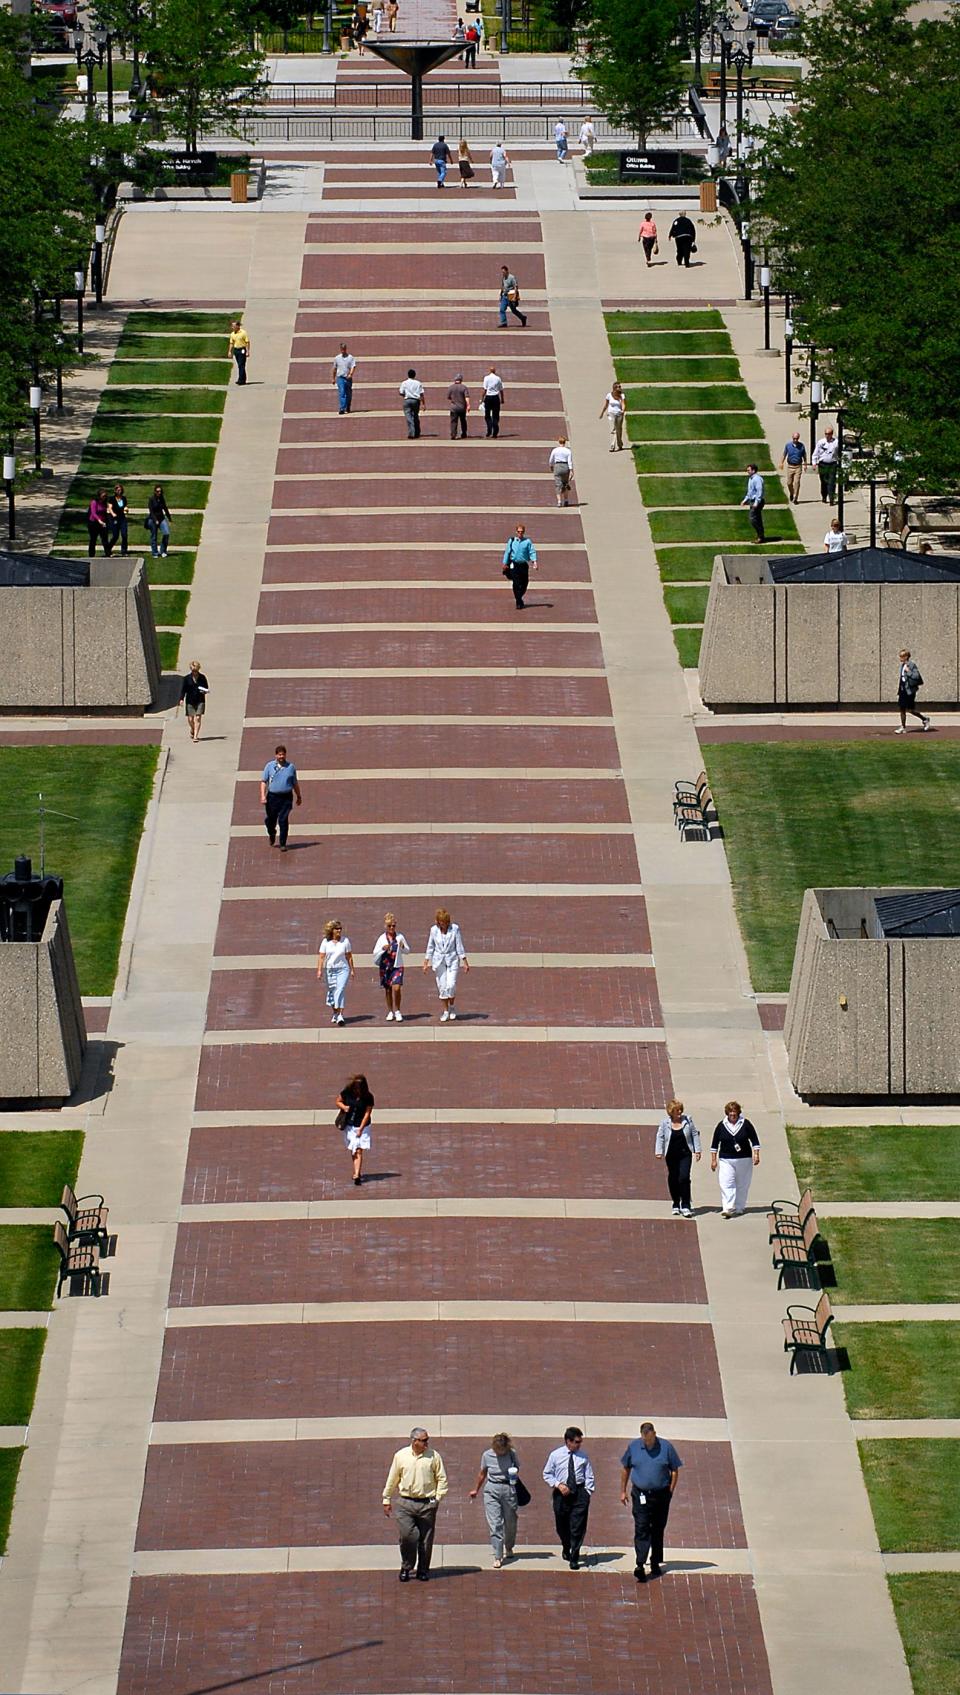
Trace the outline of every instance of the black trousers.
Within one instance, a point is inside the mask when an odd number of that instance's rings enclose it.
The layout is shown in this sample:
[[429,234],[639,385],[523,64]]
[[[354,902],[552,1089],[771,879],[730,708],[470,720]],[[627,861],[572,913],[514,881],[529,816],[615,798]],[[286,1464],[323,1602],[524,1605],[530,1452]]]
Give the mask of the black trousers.
[[552,1497],[555,1522],[564,1557],[574,1560],[578,1558],[587,1527],[590,1503],[590,1496],[584,1485],[580,1485],[566,1496],[554,1489]]
[[465,68],[476,68],[476,61],[477,43],[467,42],[465,45]]
[[637,1569],[643,1566],[649,1554],[653,1566],[660,1566],[663,1560],[663,1540],[671,1503],[671,1494],[669,1488],[642,1491],[633,1485],[632,1492],[632,1506],[635,1530],[634,1539]]
[[673,1205],[691,1209],[691,1184],[692,1154],[687,1146],[684,1151],[672,1156],[668,1150],[666,1157],[666,1165],[669,1193]]
[[689,237],[675,236],[677,265],[689,268],[691,251],[693,244],[694,238]]
[[496,438],[499,434],[500,420],[501,397],[498,393],[491,395],[485,395],[483,403],[486,425],[486,436]]
[[762,503],[754,503],[748,509],[749,519],[759,542],[765,542],[765,535]]
[[234,348],[234,358],[237,366],[238,376],[237,380],[238,385],[242,386],[246,384],[246,373],[247,353],[246,349],[240,348]]
[[510,579],[517,607],[523,603],[529,582],[529,565],[525,562],[514,562]]
[[450,439],[457,439],[458,432],[464,439],[467,435],[467,414],[466,409],[450,409]]
[[837,461],[830,463],[820,463],[817,468],[819,475],[821,500],[833,505],[835,501],[838,468]]
[[265,806],[265,828],[272,845],[278,833],[281,846],[287,843],[289,820],[294,797],[290,791],[275,793],[268,791]]

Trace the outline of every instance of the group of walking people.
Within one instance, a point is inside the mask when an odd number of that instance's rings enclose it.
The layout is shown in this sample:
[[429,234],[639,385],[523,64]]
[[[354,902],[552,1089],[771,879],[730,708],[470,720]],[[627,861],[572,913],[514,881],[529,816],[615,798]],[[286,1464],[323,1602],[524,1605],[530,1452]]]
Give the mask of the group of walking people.
[[[469,971],[470,967],[461,931],[446,908],[437,908],[424,951],[423,972],[433,971],[441,1008],[440,1023],[456,1022],[456,1000],[460,970]],[[331,919],[326,923],[318,952],[317,975],[325,984],[327,1005],[331,1012],[331,1024],[344,1026],[347,991],[357,972],[351,942],[340,919]],[[387,1022],[403,1023],[402,1002],[406,956],[412,951],[392,912],[385,914],[384,928],[373,947],[373,960],[385,998]]]
[[[448,169],[454,164],[454,156],[445,135],[439,134],[430,149],[430,161],[434,168],[438,190],[445,188]],[[503,141],[497,141],[490,150],[489,162],[492,190],[504,189],[508,169],[511,162]],[[461,188],[467,188],[476,175],[476,166],[468,140],[461,136],[457,148],[456,161]]]
[[[721,1198],[721,1217],[730,1219],[745,1212],[754,1168],[760,1164],[760,1141],[754,1125],[745,1117],[739,1101],[729,1100],[714,1130],[710,1150],[711,1170],[717,1173]],[[693,1163],[701,1160],[701,1145],[698,1129],[679,1099],[671,1099],[656,1132],[655,1157],[665,1161],[672,1216],[693,1219],[691,1180]]]

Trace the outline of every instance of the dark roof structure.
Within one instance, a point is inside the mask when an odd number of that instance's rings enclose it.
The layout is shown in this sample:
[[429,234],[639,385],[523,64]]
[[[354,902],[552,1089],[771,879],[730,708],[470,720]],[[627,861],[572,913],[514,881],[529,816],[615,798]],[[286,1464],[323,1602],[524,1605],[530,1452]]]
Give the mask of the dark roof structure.
[[85,560],[73,560],[40,555],[9,553],[0,553],[0,587],[41,587],[68,588],[89,587],[90,580],[89,563]]
[[874,547],[860,547],[837,554],[820,553],[802,556],[768,557],[767,564],[771,580],[776,584],[800,583],[805,584],[860,584],[881,583],[912,584],[960,582],[960,562],[941,555],[924,555]]
[[926,937],[960,937],[960,889],[942,889],[876,897],[875,906],[882,934],[887,938]]

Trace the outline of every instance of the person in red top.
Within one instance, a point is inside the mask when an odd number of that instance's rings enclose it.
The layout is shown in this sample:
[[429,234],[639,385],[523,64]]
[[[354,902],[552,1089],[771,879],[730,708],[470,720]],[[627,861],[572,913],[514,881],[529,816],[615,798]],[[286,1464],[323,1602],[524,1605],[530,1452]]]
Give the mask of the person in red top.
[[112,542],[108,522],[108,499],[106,490],[100,489],[90,501],[87,510],[88,544],[88,556],[93,557],[96,552],[97,540],[101,542],[105,556],[109,556],[112,550]]
[[647,267],[651,267],[653,254],[657,249],[658,236],[657,227],[652,212],[646,211],[640,227],[638,241],[642,244],[646,261]]
[[479,36],[475,22],[471,22],[467,27],[465,33],[465,68],[476,68],[476,59]]

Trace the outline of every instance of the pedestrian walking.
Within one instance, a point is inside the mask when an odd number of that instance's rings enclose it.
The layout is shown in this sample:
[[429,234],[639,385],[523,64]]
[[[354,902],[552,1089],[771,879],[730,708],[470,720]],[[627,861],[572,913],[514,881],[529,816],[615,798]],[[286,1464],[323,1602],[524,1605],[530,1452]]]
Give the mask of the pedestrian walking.
[[799,432],[794,432],[789,441],[785,443],[779,467],[782,472],[786,467],[786,483],[789,500],[794,504],[799,504],[802,478],[807,458],[807,451]]
[[149,498],[145,525],[150,535],[151,555],[155,557],[167,555],[171,528],[171,517],[162,485],[156,484]]
[[231,323],[231,328],[228,347],[237,367],[237,386],[245,386],[247,381],[246,368],[251,352],[251,344],[250,339],[240,320],[235,318]]
[[121,555],[125,556],[128,552],[128,532],[129,504],[122,482],[116,482],[107,504],[111,551],[119,539]]
[[196,659],[190,661],[189,671],[182,679],[179,699],[175,715],[179,715],[180,707],[184,705],[188,729],[192,741],[196,743],[200,738],[206,698],[209,691],[209,684],[207,678],[200,668],[200,661]]
[[375,35],[378,39],[382,32],[384,19],[384,7],[379,4],[374,7],[373,16],[373,27]]
[[351,32],[356,43],[359,57],[363,57],[364,42],[368,32],[368,25],[364,13],[357,7],[354,13]]
[[431,149],[431,158],[435,168],[438,190],[444,189],[447,169],[451,161],[451,155],[449,147],[443,135],[439,135]]
[[[517,1534],[518,1511],[519,1461],[508,1434],[503,1432],[494,1435],[488,1448],[483,1451],[475,1485],[469,1492],[469,1499],[474,1500],[482,1489],[482,1502],[489,1531],[495,1569],[500,1569],[505,1562],[513,1557]],[[524,1486],[521,1494],[529,1501],[529,1496]]]
[[896,731],[897,735],[906,733],[906,718],[907,714],[920,718],[922,732],[930,729],[930,719],[916,708],[916,699],[919,689],[923,684],[923,679],[916,662],[912,660],[910,649],[902,649],[899,655],[900,666],[898,682],[898,702],[900,714],[900,725]]
[[520,291],[516,277],[505,264],[501,269],[501,278],[499,302],[499,327],[507,328],[507,310],[520,320],[522,327],[526,327],[528,317],[519,309]]
[[457,161],[462,188],[467,189],[469,182],[474,178],[475,172],[469,145],[465,137],[459,140]]
[[560,117],[554,125],[554,138],[558,162],[565,162],[568,155],[568,135],[564,120]]
[[351,1157],[353,1184],[361,1187],[363,1154],[371,1148],[371,1135],[370,1128],[375,1100],[369,1088],[365,1074],[355,1074],[342,1088],[336,1099],[338,1109],[336,1126],[342,1130],[347,1150]]
[[525,609],[525,596],[528,587],[530,569],[538,570],[536,550],[532,541],[526,535],[525,526],[521,523],[516,526],[514,534],[507,542],[502,561],[502,573],[511,583],[517,609]]
[[[399,1535],[401,1566],[399,1576],[400,1582],[408,1582],[413,1574],[421,1581],[428,1581],[434,1540],[437,1509],[449,1489],[442,1457],[431,1446],[428,1432],[422,1427],[414,1427],[410,1434],[410,1444],[394,1454],[383,1491],[383,1507],[385,1515],[394,1517]],[[395,1509],[391,1504],[394,1493],[399,1494]]]
[[108,515],[108,498],[106,489],[99,489],[89,502],[86,517],[88,533],[88,557],[95,557],[98,540],[101,545],[105,556],[109,557],[112,550],[112,543]]
[[626,396],[619,380],[615,380],[605,398],[599,417],[607,416],[610,433],[610,452],[623,451],[623,425],[627,409]]
[[390,33],[396,33],[399,7],[398,0],[386,0],[386,12]]
[[824,538],[824,551],[829,554],[839,554],[845,552],[848,546],[848,538],[846,532],[842,529],[839,518],[834,517],[830,521],[829,527]]
[[482,9],[477,12],[474,20],[477,33],[477,44],[478,52],[484,47],[486,33],[484,17]]
[[718,1172],[723,1218],[728,1219],[745,1211],[753,1170],[760,1163],[760,1143],[755,1127],[743,1114],[740,1103],[734,1100],[727,1103],[724,1110],[725,1117],[716,1125],[711,1144],[711,1170]]
[[434,971],[439,999],[444,1007],[439,1022],[456,1021],[455,1001],[460,968],[468,972],[470,967],[460,929],[452,920],[448,910],[442,907],[437,909],[434,923],[429,932],[423,967],[424,972],[430,969]]
[[349,351],[346,343],[341,341],[339,353],[335,356],[332,370],[333,380],[338,392],[338,407],[339,415],[348,415],[351,411],[354,374],[357,366],[357,360]]
[[490,162],[492,186],[494,190],[501,189],[505,186],[507,170],[510,162],[508,154],[502,141],[497,141],[491,150]]
[[459,436],[465,439],[467,435],[467,419],[471,404],[468,390],[464,384],[462,373],[457,373],[447,392],[447,399],[449,407],[450,431],[450,439],[455,440]]
[[552,1502],[557,1534],[561,1544],[563,1559],[569,1563],[571,1571],[579,1569],[581,1548],[586,1534],[590,1504],[595,1488],[595,1477],[589,1457],[582,1448],[583,1434],[579,1427],[571,1426],[565,1430],[563,1445],[554,1449],[548,1457],[541,1475],[552,1491]]
[[592,117],[586,117],[581,125],[578,138],[584,159],[588,158],[592,155],[595,145],[595,130]]
[[303,803],[296,767],[288,760],[286,747],[279,743],[275,750],[275,758],[264,767],[260,782],[260,799],[265,811],[265,826],[271,848],[279,836],[280,852],[286,852],[290,815],[294,801],[298,807]]
[[403,957],[411,951],[405,936],[398,931],[395,915],[389,911],[384,918],[384,930],[376,942],[373,952],[373,962],[379,968],[380,984],[385,993],[387,1010],[386,1021],[403,1022],[401,1004],[404,973]]
[[415,370],[410,368],[405,380],[398,389],[403,399],[403,410],[407,426],[408,439],[418,439],[421,434],[420,418],[425,409],[425,389],[417,378]]
[[756,541],[761,544],[765,542],[765,535],[763,513],[765,502],[765,491],[764,480],[755,463],[749,463],[746,468],[748,479],[745,495],[740,505],[747,507],[749,519],[755,533]]
[[696,251],[696,228],[693,222],[685,213],[681,213],[674,219],[669,232],[668,239],[676,243],[676,264],[689,269],[691,252]]
[[340,920],[328,920],[324,927],[324,935],[318,950],[317,976],[326,978],[326,1004],[332,1010],[331,1024],[344,1025],[345,996],[350,979],[356,975],[350,939],[344,935]]
[[721,169],[725,166],[732,150],[732,145],[730,137],[725,125],[721,125],[718,131],[715,143],[718,162]]
[[472,20],[465,31],[465,68],[476,68],[476,61],[479,42],[479,36],[476,23]]
[[812,455],[811,464],[817,469],[819,476],[821,502],[832,506],[835,502],[839,457],[839,442],[835,435],[833,426],[826,426],[823,436],[817,441]]
[[693,1160],[701,1161],[701,1147],[699,1134],[693,1121],[684,1111],[683,1102],[675,1099],[667,1102],[665,1115],[658,1127],[655,1146],[655,1158],[665,1159],[669,1192],[672,1204],[672,1217],[692,1218],[691,1173]]
[[662,1570],[664,1533],[682,1462],[673,1444],[659,1437],[652,1422],[644,1422],[640,1428],[640,1436],[629,1443],[621,1458],[621,1502],[632,1507],[634,1521],[635,1579],[642,1583],[646,1581],[645,1562],[650,1555],[650,1576],[659,1577]]
[[495,366],[491,366],[483,381],[484,394],[483,403],[487,439],[494,439],[499,437],[501,408],[505,398],[504,386]]
[[573,456],[566,437],[562,435],[558,437],[556,446],[551,450],[548,463],[553,475],[558,508],[569,506],[568,496],[573,477]]
[[[466,33],[463,19],[458,17],[453,36],[453,40],[462,46],[465,42]],[[463,60],[463,54],[462,52],[457,56],[462,63]]]
[[638,241],[643,247],[646,265],[651,268],[653,257],[659,253],[657,225],[651,211],[647,211],[644,215],[638,234]]

